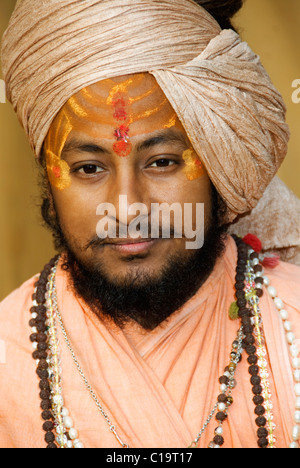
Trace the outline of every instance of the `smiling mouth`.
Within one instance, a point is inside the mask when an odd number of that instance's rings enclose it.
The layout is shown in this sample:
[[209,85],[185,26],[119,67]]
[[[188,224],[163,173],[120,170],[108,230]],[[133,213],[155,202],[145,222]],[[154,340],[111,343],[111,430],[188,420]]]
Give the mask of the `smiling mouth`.
[[155,244],[156,244],[159,239],[124,239],[114,242],[107,242],[103,245],[105,245],[118,251],[121,253],[127,253],[131,254],[144,252],[148,250]]

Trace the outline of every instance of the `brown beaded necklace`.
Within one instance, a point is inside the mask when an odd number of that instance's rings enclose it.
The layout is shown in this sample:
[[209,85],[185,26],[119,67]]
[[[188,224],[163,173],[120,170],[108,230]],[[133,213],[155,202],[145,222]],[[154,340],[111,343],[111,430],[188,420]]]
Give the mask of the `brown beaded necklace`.
[[32,296],[32,298],[38,305],[31,307],[30,312],[37,315],[36,318],[30,320],[29,323],[30,327],[34,327],[37,329],[37,333],[33,333],[29,336],[32,343],[37,343],[37,348],[32,354],[34,360],[38,360],[37,370],[36,372],[40,379],[39,385],[40,393],[42,414],[41,415],[44,422],[43,429],[46,433],[45,436],[45,440],[47,443],[47,448],[57,448],[55,441],[53,415],[51,410],[52,405],[48,369],[48,364],[47,360],[48,354],[48,338],[46,333],[47,327],[46,323],[47,317],[47,310],[45,305],[46,301],[46,297],[48,277],[59,256],[56,256],[45,266],[36,283],[35,282],[36,291]]
[[[258,427],[257,434],[258,439],[257,443],[259,448],[267,448],[269,444],[268,438],[268,430],[266,429],[267,419],[264,417],[265,409],[263,405],[265,399],[262,395],[263,389],[261,385],[261,379],[259,375],[258,357],[256,353],[257,349],[255,345],[254,327],[252,321],[252,310],[246,306],[246,300],[244,288],[244,280],[245,266],[247,261],[249,246],[244,243],[240,238],[233,236],[237,246],[238,252],[238,259],[236,271],[235,284],[237,304],[239,310],[239,314],[245,335],[243,344],[245,350],[248,355],[249,373],[251,375],[250,382],[252,386],[252,391],[254,395],[253,400],[255,407],[254,412],[256,416],[255,422]],[[256,288],[256,293],[258,297],[262,297],[264,291],[260,288]],[[254,266],[254,272],[257,273],[262,270],[262,266],[258,264]],[[250,256],[251,259],[259,259],[259,255],[254,251]],[[258,284],[263,284],[263,278],[257,277],[254,281]]]
[[[53,413],[53,405],[49,380],[49,348],[47,332],[47,309],[46,305],[49,274],[50,275],[59,258],[58,254],[45,266],[35,285],[36,291],[32,296],[35,305],[29,311],[35,316],[29,322],[30,327],[35,327],[36,331],[30,335],[31,342],[37,345],[32,355],[37,362],[37,373],[39,381],[43,426],[47,448],[57,448],[55,433],[55,419]],[[244,337],[242,342],[242,346],[248,355],[249,372],[253,395],[255,422],[258,428],[257,433],[257,443],[259,448],[265,448],[269,447],[267,420],[264,416],[265,412],[263,392],[259,371],[257,351],[255,344],[256,339],[254,333],[253,317],[254,313],[246,298],[245,281],[246,268],[249,255],[249,245],[245,244],[242,239],[233,236],[237,246],[238,254],[235,281],[235,292],[238,315],[241,321],[241,329]],[[229,393],[223,392],[218,396],[218,402],[221,406],[215,417],[218,425],[215,431],[215,436],[209,447],[221,447],[224,443],[221,425],[227,419],[228,409],[233,402],[230,389]],[[237,364],[242,359],[241,353],[235,351],[238,346],[238,340],[234,340],[232,349],[230,365],[225,368],[224,373],[219,380],[220,385],[228,386],[232,381]],[[254,279],[257,284],[255,291],[257,298],[262,296],[263,292],[261,285],[264,281],[259,276]],[[257,263],[254,267],[254,271],[257,275],[263,268],[258,262],[259,255],[255,252],[251,252],[250,260],[257,259]]]

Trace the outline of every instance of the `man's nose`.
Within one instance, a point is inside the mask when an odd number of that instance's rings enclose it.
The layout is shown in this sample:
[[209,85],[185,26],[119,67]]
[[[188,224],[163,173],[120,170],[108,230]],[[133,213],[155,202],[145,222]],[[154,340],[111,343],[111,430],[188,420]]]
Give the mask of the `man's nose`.
[[113,203],[116,209],[116,218],[119,223],[128,226],[132,220],[139,216],[147,216],[150,212],[150,203],[147,190],[140,174],[132,168],[131,170],[121,171],[116,175],[113,191]]

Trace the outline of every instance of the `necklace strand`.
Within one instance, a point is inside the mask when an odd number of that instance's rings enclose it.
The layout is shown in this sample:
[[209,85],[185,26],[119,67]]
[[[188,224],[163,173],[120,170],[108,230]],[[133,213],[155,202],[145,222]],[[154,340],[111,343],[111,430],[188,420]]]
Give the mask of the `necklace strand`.
[[123,442],[121,438],[116,431],[115,427],[104,410],[95,393],[84,373],[79,363],[74,351],[72,347],[66,331],[64,325],[62,318],[57,305],[57,299],[55,283],[55,271],[54,274],[53,297],[53,303],[52,305],[55,313],[58,319],[61,329],[63,335],[67,346],[71,354],[73,360],[79,373],[81,378],[95,403],[98,409],[108,425],[110,430],[114,435],[117,440],[123,448],[129,448],[129,446]]

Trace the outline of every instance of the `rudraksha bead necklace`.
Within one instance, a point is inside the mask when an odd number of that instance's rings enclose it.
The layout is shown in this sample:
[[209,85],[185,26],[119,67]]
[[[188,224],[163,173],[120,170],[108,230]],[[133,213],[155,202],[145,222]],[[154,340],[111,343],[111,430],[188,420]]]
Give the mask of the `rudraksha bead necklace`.
[[[233,403],[232,392],[236,384],[234,377],[237,366],[241,359],[243,347],[248,356],[250,382],[252,386],[255,420],[257,427],[257,443],[259,448],[275,447],[274,426],[272,419],[272,404],[267,379],[268,375],[259,305],[259,299],[263,293],[263,285],[267,286],[284,323],[290,348],[294,370],[295,390],[297,396],[295,418],[296,425],[291,432],[291,448],[297,447],[300,434],[300,360],[294,342],[295,338],[290,330],[287,313],[283,308],[283,304],[263,275],[263,269],[259,262],[259,254],[255,252],[238,237],[233,236],[238,248],[238,257],[235,280],[236,310],[241,323],[230,353],[230,361],[219,381],[220,385],[220,394],[214,407],[198,435],[192,442],[190,447],[197,447],[201,437],[214,415],[218,425],[215,430],[215,435],[208,447],[217,448],[224,444],[223,425],[227,418],[229,408]],[[55,277],[59,256],[55,256],[45,267],[36,282],[29,324],[32,329],[30,339],[34,347],[33,356],[37,363],[37,374],[40,379],[39,383],[43,425],[47,448],[84,448],[79,438],[68,411],[64,406],[61,383],[59,349],[56,328],[56,317],[58,317],[64,338],[79,372],[84,382],[111,431],[122,447],[130,447],[122,441],[87,380],[80,366],[69,341],[57,306],[55,282]]]

